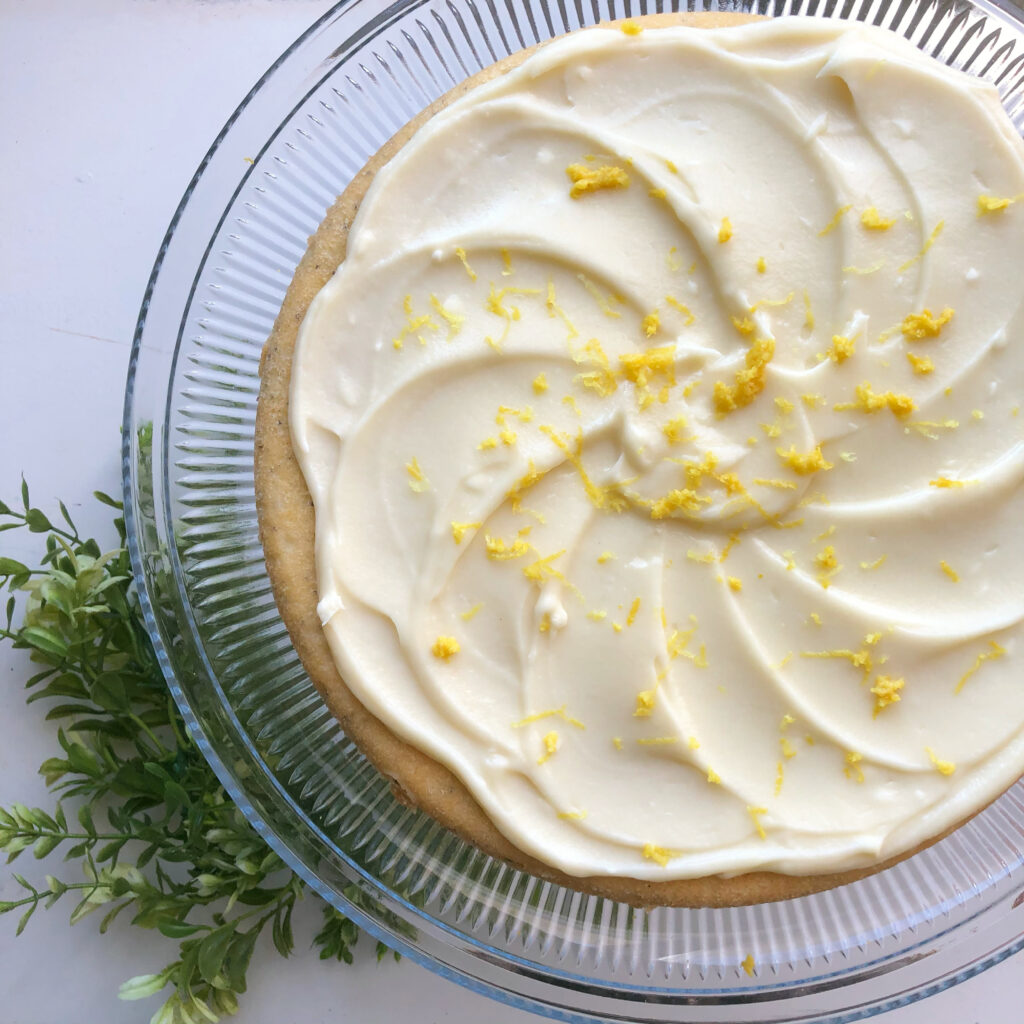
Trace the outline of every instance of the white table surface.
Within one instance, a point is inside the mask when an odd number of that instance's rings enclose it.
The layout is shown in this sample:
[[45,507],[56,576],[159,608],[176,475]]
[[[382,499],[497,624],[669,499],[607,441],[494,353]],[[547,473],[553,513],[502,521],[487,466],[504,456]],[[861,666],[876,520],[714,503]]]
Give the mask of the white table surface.
[[[324,0],[0,0],[0,315],[0,498],[14,503],[22,472],[30,480],[34,502],[51,511],[62,497],[85,529],[112,541],[109,513],[90,499],[94,488],[119,493],[118,449],[124,378],[137,313],[156,250],[184,187],[211,141],[248,88],[288,43],[331,5]],[[382,1023],[395,1021],[526,1024],[539,1018],[499,1005],[442,980],[410,962],[375,964],[369,939],[353,967],[321,963],[307,943],[319,918],[312,900],[297,922],[298,952],[286,963],[265,943],[256,951],[239,1019],[242,1024]],[[70,929],[65,906],[38,913],[23,936],[15,940],[13,915],[0,920],[0,1024],[66,1024],[69,1020],[121,1024],[147,1020],[159,1002],[119,1003],[117,985],[131,975],[157,970],[174,957],[174,943],[121,922],[101,938],[91,917]],[[0,805],[16,801],[51,806],[35,767],[55,750],[55,729],[23,704],[28,659],[0,647]],[[1020,1024],[1015,982],[1024,981],[1024,957],[1018,956],[955,989],[880,1018],[890,1024]],[[0,533],[0,552],[28,561],[38,556],[38,537]],[[20,871],[36,879],[62,865],[38,865],[30,858],[19,861]],[[8,870],[0,866],[0,900],[16,895]]]

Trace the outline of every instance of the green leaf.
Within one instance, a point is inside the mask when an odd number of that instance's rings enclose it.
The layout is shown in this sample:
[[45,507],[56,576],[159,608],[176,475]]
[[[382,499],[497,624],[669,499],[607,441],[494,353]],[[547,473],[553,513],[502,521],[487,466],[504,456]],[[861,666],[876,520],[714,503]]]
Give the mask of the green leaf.
[[62,841],[62,836],[44,836],[38,839],[33,846],[33,854],[36,859],[42,859],[51,853]]
[[170,979],[172,969],[168,968],[158,974],[148,974],[140,975],[130,978],[120,986],[117,998],[128,1001],[136,1000],[150,997],[165,988]]
[[22,477],[21,488],[21,495],[24,509],[27,511],[30,506],[30,500],[28,484],[24,477]]
[[51,531],[54,529],[51,523],[42,511],[36,508],[29,508],[26,514],[26,524],[31,532],[36,533],[43,533]]
[[101,491],[98,490],[93,492],[94,497],[103,504],[120,511],[124,508],[120,501]]
[[183,921],[161,920],[157,925],[158,930],[164,935],[169,938],[184,938],[195,934],[203,929],[203,926],[191,924]]
[[28,575],[31,571],[24,564],[12,558],[6,557],[0,557],[0,576],[12,576],[18,574]]
[[0,514],[7,515],[13,514],[11,510],[3,501],[0,501]]
[[45,652],[64,658],[68,652],[67,644],[61,636],[51,629],[37,626],[30,626],[22,629],[19,634],[19,639],[23,641],[28,645]]
[[259,933],[259,928],[255,927],[247,931],[237,934],[232,942],[222,968],[222,972],[229,987],[233,991],[241,994],[246,991],[247,983],[246,979],[248,969]]
[[197,958],[197,964],[201,977],[207,982],[212,984],[219,974],[235,933],[233,927],[225,926],[210,932],[200,943]]
[[31,903],[20,919],[15,932],[16,937],[21,935],[38,905],[38,903]]

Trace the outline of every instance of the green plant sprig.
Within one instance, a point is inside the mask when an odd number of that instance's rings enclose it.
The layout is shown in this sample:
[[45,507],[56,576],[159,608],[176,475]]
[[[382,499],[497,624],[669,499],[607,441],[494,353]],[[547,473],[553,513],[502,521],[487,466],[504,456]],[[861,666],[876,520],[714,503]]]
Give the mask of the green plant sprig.
[[[39,569],[0,555],[0,590],[10,594],[0,626],[0,637],[27,651],[39,670],[27,681],[28,702],[49,701],[46,720],[58,722],[59,753],[45,760],[39,770],[57,800],[51,812],[17,803],[0,810],[0,848],[10,863],[29,848],[38,860],[62,850],[66,862],[79,862],[84,880],[66,881],[47,874],[42,890],[15,873],[24,897],[0,903],[0,914],[21,910],[17,935],[40,906],[48,908],[66,897],[77,900],[69,918],[72,924],[101,909],[100,933],[126,910],[133,925],[155,930],[178,943],[177,958],[160,971],[126,980],[118,994],[125,999],[146,998],[172,985],[172,993],[152,1018],[152,1024],[200,1024],[236,1012],[257,938],[269,928],[274,946],[285,957],[295,948],[291,917],[306,888],[248,824],[190,738],[162,677],[134,593],[120,502],[98,491],[95,498],[114,509],[118,546],[104,553],[94,539],[82,539],[63,501],[58,505],[64,525],[58,526],[30,502],[29,486],[22,482],[20,510],[0,502],[0,531],[22,528],[46,536]],[[360,931],[352,921],[324,903],[322,928],[311,940],[322,958],[350,963]],[[366,908],[370,901],[353,886],[344,895]],[[25,596],[20,625],[14,623],[18,592]],[[74,824],[68,822],[64,800],[75,804]],[[389,950],[378,942],[378,960]]]

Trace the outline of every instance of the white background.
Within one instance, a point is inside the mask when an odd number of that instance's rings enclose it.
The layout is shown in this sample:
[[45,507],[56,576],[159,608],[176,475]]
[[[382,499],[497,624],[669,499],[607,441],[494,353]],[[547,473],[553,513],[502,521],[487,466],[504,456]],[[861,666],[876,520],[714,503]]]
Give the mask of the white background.
[[[0,498],[14,504],[22,472],[30,481],[34,502],[50,513],[62,497],[85,530],[112,542],[109,514],[89,498],[94,488],[120,494],[118,451],[124,379],[135,318],[156,251],[179,198],[209,144],[243,95],[278,54],[331,4],[324,0],[0,0],[0,465]],[[286,963],[265,943],[253,959],[248,996],[243,997],[240,1024],[288,1024],[416,1022],[527,1024],[538,1019],[469,993],[410,963],[375,965],[367,939],[354,967],[321,963],[307,943],[319,918],[312,900],[297,922],[298,952]],[[175,945],[161,936],[119,924],[101,938],[92,917],[69,929],[66,906],[36,915],[22,938],[14,939],[14,915],[0,920],[0,1024],[66,1024],[69,1020],[113,1024],[146,1021],[160,1000],[119,1004],[116,986],[130,975],[157,970],[174,957]],[[55,729],[23,703],[28,660],[0,647],[0,801],[51,806],[35,767],[55,750]],[[1018,956],[954,990],[881,1018],[889,1024],[1020,1024],[1013,982],[1024,981],[1024,957]],[[38,537],[0,533],[0,552],[30,562],[38,556]],[[17,897],[7,869],[0,867],[0,900]],[[23,857],[18,867],[38,879],[44,868]]]

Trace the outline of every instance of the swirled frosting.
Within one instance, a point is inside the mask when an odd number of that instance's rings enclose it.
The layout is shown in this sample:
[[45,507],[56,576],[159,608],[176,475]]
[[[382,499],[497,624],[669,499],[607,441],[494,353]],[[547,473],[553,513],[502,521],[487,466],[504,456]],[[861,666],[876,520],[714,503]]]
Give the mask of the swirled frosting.
[[1024,391],[1024,147],[990,86],[943,67],[885,30],[784,18],[732,29],[591,30],[562,39],[441,111],[377,174],[350,232],[347,259],[311,306],[299,337],[291,396],[292,438],[315,504],[321,620],[344,679],[362,703],[402,737],[452,769],[513,844],[569,874],[660,880],[767,869],[802,875],[869,865],[936,835],[990,801],[1024,771],[1024,418],[1017,415]]

